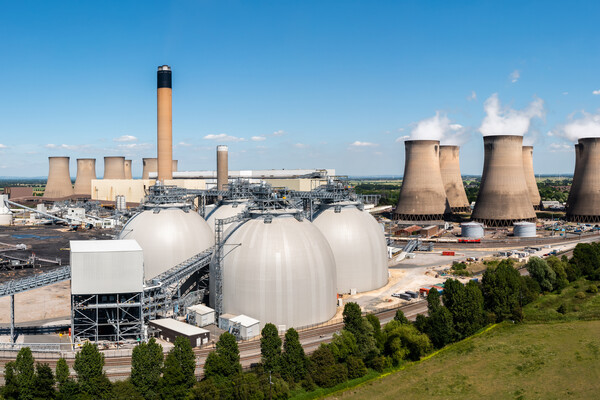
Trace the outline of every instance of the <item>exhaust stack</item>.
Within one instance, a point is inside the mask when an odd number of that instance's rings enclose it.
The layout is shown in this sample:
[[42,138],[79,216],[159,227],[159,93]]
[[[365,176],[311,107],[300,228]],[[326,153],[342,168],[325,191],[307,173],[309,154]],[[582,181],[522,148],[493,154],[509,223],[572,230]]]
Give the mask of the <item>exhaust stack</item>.
[[450,213],[446,194],[440,170],[439,140],[406,140],[405,145],[405,164],[403,180],[398,202],[393,219],[412,221],[423,221],[444,220],[444,215]]
[[125,179],[125,166],[124,168],[125,159],[124,157],[114,156],[112,157],[104,157],[104,174],[103,179]]
[[77,174],[75,183],[74,188],[74,194],[81,195],[91,195],[91,183],[92,179],[96,179],[96,160],[92,158],[87,158],[85,159],[77,159]]
[[472,216],[473,220],[483,223],[490,227],[496,227],[509,226],[518,221],[526,221],[535,222],[536,215],[532,205],[524,173],[523,162],[522,136],[508,135],[484,136],[484,165],[479,192]]
[[124,171],[125,179],[132,179],[132,160],[125,160],[124,163]]
[[440,167],[442,179],[450,208],[452,212],[470,212],[471,210],[465,191],[460,169],[459,154],[460,150],[459,146],[445,145],[440,145]]
[[149,174],[152,172],[157,172],[158,168],[157,167],[157,158],[143,158],[143,168],[142,179],[149,179]]
[[576,167],[572,187],[569,196],[569,200],[566,212],[566,217],[568,221],[583,223],[596,223],[600,222],[600,178],[600,138],[583,138],[578,140],[579,154],[579,158],[576,157]]
[[525,177],[527,184],[528,190],[532,204],[535,210],[541,210],[541,197],[537,185],[533,165],[533,146],[523,146],[523,165]]
[[224,186],[228,184],[228,146],[224,145],[218,145],[217,148],[217,190],[223,190]]
[[157,145],[158,171],[158,181],[168,180],[172,179],[172,93],[172,72],[170,66],[165,65],[158,67],[157,76]]
[[43,197],[48,198],[61,198],[73,195],[73,189],[69,171],[69,157],[49,157],[49,169],[48,178]]

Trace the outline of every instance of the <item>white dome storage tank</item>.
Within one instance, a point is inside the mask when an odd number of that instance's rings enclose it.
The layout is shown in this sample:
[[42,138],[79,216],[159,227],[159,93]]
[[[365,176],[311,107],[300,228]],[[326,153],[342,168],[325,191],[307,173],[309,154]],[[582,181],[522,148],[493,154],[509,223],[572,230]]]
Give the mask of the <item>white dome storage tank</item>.
[[7,226],[12,224],[13,219],[13,215],[10,209],[5,201],[8,200],[8,195],[0,195],[0,226]]
[[214,234],[206,222],[197,212],[173,206],[148,209],[137,214],[128,221],[120,233],[118,239],[135,239],[143,249],[144,259],[144,280],[153,278],[169,269],[214,245]]
[[357,208],[357,203],[346,202],[328,205],[324,205],[313,220],[313,224],[321,231],[330,244],[336,262],[337,280],[337,293],[363,292],[377,289],[387,285],[388,279],[387,244],[383,230],[374,217],[367,212]]
[[518,237],[536,237],[536,224],[532,222],[515,222],[513,230],[513,236]]
[[[206,220],[208,224],[214,233],[215,228],[215,224],[217,219],[224,219],[228,218],[233,217],[244,211],[248,203],[248,200],[238,199],[234,199],[230,200],[224,200],[215,208],[211,210],[206,216]],[[232,224],[223,224],[223,231],[224,231]]]
[[484,238],[484,229],[483,224],[476,222],[467,222],[465,223],[461,223],[461,237],[475,239]]
[[222,264],[223,289],[223,312],[236,315],[243,314],[259,320],[262,328],[268,322],[285,328],[298,327],[325,322],[336,314],[336,281],[335,260],[329,244],[321,232],[307,219],[298,220],[293,214],[299,211],[282,210],[260,211],[251,211],[251,218],[229,229],[225,236],[225,253]]

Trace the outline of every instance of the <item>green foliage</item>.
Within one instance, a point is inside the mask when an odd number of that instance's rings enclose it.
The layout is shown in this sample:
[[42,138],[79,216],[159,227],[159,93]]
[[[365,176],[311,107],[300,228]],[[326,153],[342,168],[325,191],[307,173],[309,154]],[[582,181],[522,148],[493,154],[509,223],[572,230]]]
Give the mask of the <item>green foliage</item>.
[[430,315],[442,307],[440,299],[440,295],[436,288],[431,288],[427,296],[428,310],[428,312]]
[[163,376],[161,380],[161,397],[164,399],[176,399],[183,398],[189,389],[193,386],[196,381],[195,374],[195,357],[190,343],[188,339],[180,336],[175,339],[174,346],[169,352],[165,360],[163,372]]
[[35,398],[40,399],[54,399],[56,395],[55,388],[54,389],[55,382],[55,378],[52,370],[47,363],[42,364],[37,362],[36,366],[35,383]]
[[383,372],[383,371],[387,366],[388,368],[388,362],[386,357],[382,355],[375,357],[369,362],[369,366],[373,369],[378,372]]
[[349,356],[346,361],[346,364],[348,372],[348,379],[354,379],[359,378],[367,374],[367,369],[362,359],[353,356]]
[[34,360],[30,347],[23,347],[18,353],[15,362],[16,381],[18,386],[19,395],[19,399],[33,399],[35,395],[35,377]]
[[19,390],[17,380],[17,375],[15,369],[15,362],[12,361],[5,364],[4,380],[5,384],[1,389],[1,393],[2,397],[8,400],[11,399],[18,399],[19,395]]
[[307,370],[307,359],[302,346],[299,341],[299,336],[297,332],[294,328],[289,328],[284,337],[282,360],[282,375],[288,382],[299,382],[305,378]]
[[520,294],[522,285],[519,272],[513,268],[513,261],[509,259],[499,263],[496,269],[488,268],[484,273],[482,279],[482,289],[484,297],[484,305],[486,310],[494,314],[499,321],[517,317],[521,306]]
[[354,335],[360,352],[359,356],[364,360],[368,362],[372,358],[379,354],[379,349],[375,338],[373,326],[369,323],[367,319],[362,317],[362,313],[358,303],[350,302],[345,305],[343,313],[343,317],[345,329]]
[[537,281],[541,288],[543,292],[548,292],[552,291],[556,282],[556,275],[554,271],[548,264],[545,260],[537,257],[531,257],[527,263],[526,268],[532,278]]
[[112,389],[111,395],[111,399],[118,400],[144,400],[144,396],[140,393],[134,384],[129,380],[118,381],[113,384]]
[[96,345],[88,342],[87,341],[76,355],[74,365],[74,369],[76,373],[80,391],[84,394],[96,398],[110,398],[111,386],[110,382],[103,371],[104,361],[104,355],[99,352]]
[[356,193],[363,195],[381,195],[379,205],[391,205],[395,206],[398,202],[400,187],[396,185],[391,185],[389,184],[365,182],[366,183],[360,183],[355,186]]
[[432,344],[437,348],[441,348],[454,341],[457,336],[451,314],[446,307],[441,307],[430,313],[426,321],[425,331],[430,339]]
[[593,294],[598,293],[598,288],[597,286],[592,284],[593,285],[590,285],[586,291],[589,293]]
[[337,363],[329,347],[325,345],[321,345],[311,356],[310,371],[312,378],[317,385],[321,387],[332,387],[348,379],[348,373],[345,365]]
[[233,379],[233,398],[238,399],[246,399],[259,400],[265,398],[264,392],[258,377],[255,373],[245,373],[236,375]]
[[402,324],[398,321],[392,320],[384,327],[384,333],[386,337],[384,354],[391,359],[393,365],[397,365],[403,360],[409,359],[414,361],[418,360],[424,355],[431,351],[432,345],[430,340],[427,335],[419,332],[414,326],[407,324]]
[[465,285],[454,279],[447,279],[444,288],[444,305],[448,310],[452,317],[454,329],[457,335],[458,340],[471,335],[483,326],[484,319],[483,302],[483,295],[477,283],[472,281]]
[[375,339],[377,347],[380,353],[383,349],[385,339],[381,329],[381,323],[378,317],[372,314],[368,314],[365,318],[369,324],[373,327],[373,336]]
[[282,341],[278,333],[277,327],[273,324],[267,323],[263,329],[262,329],[260,342],[261,352],[261,361],[265,370],[266,371],[279,372],[281,363]]
[[220,337],[216,345],[216,351],[210,353],[208,356],[204,365],[204,375],[207,377],[215,376],[228,377],[232,377],[240,373],[242,369],[241,367],[240,360],[239,350],[235,336],[225,331]]
[[347,330],[355,335],[360,332],[363,326],[362,312],[359,305],[354,302],[349,302],[345,304],[343,312],[343,320],[346,330]]
[[546,259],[547,263],[554,272],[556,277],[555,282],[553,286],[554,290],[562,290],[567,286],[569,282],[566,270],[568,266],[568,262],[562,260],[555,256],[551,256]]
[[343,328],[339,334],[334,333],[332,341],[329,345],[329,347],[336,360],[340,362],[344,362],[351,356],[355,355],[359,353],[357,342],[355,336],[350,332]]
[[563,314],[563,315],[567,313],[567,310],[565,304],[561,304],[557,309],[556,311],[561,314]]
[[230,378],[226,378],[222,376],[212,376],[201,380],[203,381],[197,383],[188,393],[188,399],[201,400],[210,400],[233,399],[234,387]]
[[259,375],[259,379],[263,394],[265,399],[269,399],[270,396],[273,399],[279,400],[283,400],[289,398],[290,388],[286,381],[276,376],[271,376],[269,381],[269,374],[264,374],[260,376]]
[[582,276],[588,278],[592,277],[600,265],[600,243],[578,243],[573,252],[573,256],[569,263],[571,267],[567,272],[568,276],[570,272],[569,280],[572,281]]
[[414,324],[414,325],[420,332],[425,333],[427,332],[427,318],[425,315],[421,314],[417,314]]
[[522,276],[521,279],[522,286],[521,293],[521,300],[523,305],[528,304],[536,300],[541,292],[541,289],[537,281],[530,276]]
[[56,367],[56,373],[55,373],[58,384],[63,384],[69,379],[70,375],[70,371],[67,363],[65,359],[61,357],[57,362]]
[[158,398],[158,388],[163,367],[163,349],[161,345],[157,343],[155,338],[151,338],[148,343],[140,343],[133,349],[132,356],[131,382],[142,396],[147,399],[153,399]]
[[575,294],[575,298],[580,299],[585,299],[585,297],[586,297],[584,292],[580,291]]
[[402,324],[410,324],[410,322],[401,309],[398,309],[395,314],[394,319],[394,320],[399,322]]

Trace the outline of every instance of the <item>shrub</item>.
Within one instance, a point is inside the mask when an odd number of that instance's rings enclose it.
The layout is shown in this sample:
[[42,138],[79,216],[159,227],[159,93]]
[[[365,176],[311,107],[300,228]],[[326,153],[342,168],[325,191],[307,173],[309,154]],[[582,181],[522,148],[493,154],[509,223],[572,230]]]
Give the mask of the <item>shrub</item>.
[[559,313],[564,315],[567,312],[566,307],[564,304],[561,304],[557,309],[556,311]]
[[586,296],[584,292],[583,292],[580,291],[575,294],[575,298],[580,299],[584,299]]
[[388,361],[386,357],[384,356],[379,356],[375,357],[370,361],[369,366],[373,369],[378,372],[383,372],[383,371],[388,365]]
[[596,285],[590,285],[587,290],[588,293],[598,293],[598,289]]
[[348,379],[355,379],[363,376],[367,374],[367,369],[362,359],[352,356],[347,359],[346,364],[348,372]]

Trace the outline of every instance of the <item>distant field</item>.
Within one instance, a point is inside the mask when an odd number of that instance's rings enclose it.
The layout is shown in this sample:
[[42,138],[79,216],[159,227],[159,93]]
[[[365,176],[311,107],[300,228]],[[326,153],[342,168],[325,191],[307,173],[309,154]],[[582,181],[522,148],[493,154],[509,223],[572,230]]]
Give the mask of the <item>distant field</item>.
[[513,325],[505,323],[481,335],[457,344],[422,362],[410,365],[403,370],[332,397],[343,399],[418,399],[431,398],[454,399],[586,399],[599,398],[600,390],[600,321],[574,321],[562,323]]

